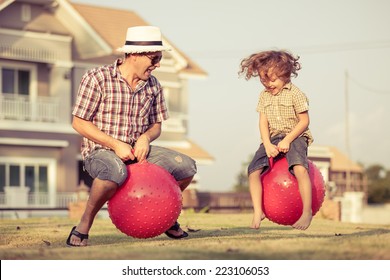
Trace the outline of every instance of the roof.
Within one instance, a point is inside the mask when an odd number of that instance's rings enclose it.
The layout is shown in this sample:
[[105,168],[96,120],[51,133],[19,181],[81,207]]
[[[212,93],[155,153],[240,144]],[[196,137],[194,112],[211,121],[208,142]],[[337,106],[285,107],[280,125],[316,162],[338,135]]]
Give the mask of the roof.
[[[93,29],[115,50],[123,45],[126,37],[127,28],[131,26],[144,25],[151,25],[144,20],[134,12],[129,10],[109,8],[108,7],[94,6],[83,4],[69,3],[78,12]],[[185,73],[205,76],[208,74],[186,55],[177,48],[163,36],[163,39],[167,41],[169,45],[183,57],[188,62],[187,67],[180,71]]]
[[[87,44],[92,50],[92,45],[96,48],[100,47],[105,49],[98,54],[102,57],[91,57],[89,52],[84,58],[85,62],[91,61],[95,62],[101,60],[112,60],[111,56],[116,55],[116,49],[124,44],[128,27],[140,25],[150,25],[135,12],[124,9],[117,9],[106,7],[72,3],[70,0],[23,0],[24,3],[47,5],[50,3],[54,3],[72,8],[63,10],[68,13],[66,21],[70,20],[74,21],[68,27],[74,36],[79,35],[78,40],[74,41],[83,41],[79,43],[84,46]],[[163,33],[163,40],[167,42],[172,48],[172,52],[184,63],[184,68],[180,69],[180,74],[189,75],[197,77],[206,77],[207,73],[184,53],[167,40]],[[0,11],[18,0],[0,0]],[[90,26],[81,26],[76,30],[75,26],[84,22]],[[75,19],[73,13],[79,14],[81,18]],[[106,46],[110,47],[112,53],[107,52]],[[95,44],[91,44],[91,40],[96,40]],[[53,24],[53,22],[45,22],[48,24]],[[88,30],[81,31],[86,27]],[[53,4],[53,9],[57,7]],[[67,5],[64,5],[66,1]]]
[[331,160],[331,169],[334,171],[346,171],[359,172],[359,173],[364,171],[362,166],[359,165],[353,161],[349,159],[347,155],[344,154],[336,148],[330,146],[329,149],[332,155]]
[[205,165],[212,164],[215,160],[213,156],[212,156],[206,151],[198,145],[191,140],[187,139],[184,141],[179,142],[173,141],[166,141],[156,140],[154,143],[161,146],[171,149],[184,154],[192,158],[198,163],[202,165]]
[[330,150],[328,146],[310,145],[308,148],[308,157],[317,158],[330,159],[332,155]]
[[347,155],[342,153],[340,150],[335,147],[331,146],[327,146],[311,145],[308,150],[308,158],[314,158],[317,160],[325,160],[330,162],[330,168],[334,171],[342,172],[349,171],[360,173],[364,172],[363,167],[358,164],[350,159]]
[[127,29],[129,26],[146,25],[150,25],[135,13],[131,11],[121,10],[114,9],[110,8],[80,4],[70,3],[72,6],[88,23],[112,48],[114,50],[123,45],[125,41]]

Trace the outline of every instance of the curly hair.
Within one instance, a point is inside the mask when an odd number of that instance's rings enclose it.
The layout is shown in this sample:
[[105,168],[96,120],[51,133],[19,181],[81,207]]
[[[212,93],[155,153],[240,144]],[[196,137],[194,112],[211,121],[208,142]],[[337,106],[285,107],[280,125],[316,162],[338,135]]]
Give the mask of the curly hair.
[[268,73],[268,70],[272,68],[274,73],[281,79],[287,82],[290,81],[291,77],[296,77],[298,76],[297,72],[301,69],[301,65],[298,61],[300,56],[295,57],[287,51],[276,51],[272,50],[253,54],[246,58],[241,61],[240,66],[240,71],[237,73],[240,75],[244,75],[246,80],[249,80],[250,78],[259,76],[260,72]]

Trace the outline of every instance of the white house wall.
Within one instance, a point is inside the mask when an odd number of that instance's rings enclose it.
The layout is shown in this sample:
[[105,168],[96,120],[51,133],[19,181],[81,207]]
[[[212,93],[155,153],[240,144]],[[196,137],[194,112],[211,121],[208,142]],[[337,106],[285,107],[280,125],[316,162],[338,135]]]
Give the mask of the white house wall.
[[50,74],[50,83],[49,81],[51,95],[57,97],[60,105],[60,122],[69,124],[71,121],[71,117],[70,113],[71,111],[71,98],[70,93],[72,89],[72,82],[71,77],[72,79],[71,73],[72,71],[71,67],[63,67],[54,65],[51,69]]

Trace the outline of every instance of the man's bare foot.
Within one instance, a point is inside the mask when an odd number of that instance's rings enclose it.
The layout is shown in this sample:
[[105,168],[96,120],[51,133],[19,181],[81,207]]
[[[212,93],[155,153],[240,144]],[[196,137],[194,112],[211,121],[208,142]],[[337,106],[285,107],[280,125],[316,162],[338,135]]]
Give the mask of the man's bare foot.
[[251,226],[249,226],[253,229],[259,229],[260,227],[261,221],[265,218],[265,214],[262,212],[260,213],[254,213]]
[[303,213],[300,218],[299,218],[297,222],[296,222],[291,226],[293,227],[300,230],[305,230],[310,226],[312,219],[312,213],[310,212],[306,212],[308,213]]

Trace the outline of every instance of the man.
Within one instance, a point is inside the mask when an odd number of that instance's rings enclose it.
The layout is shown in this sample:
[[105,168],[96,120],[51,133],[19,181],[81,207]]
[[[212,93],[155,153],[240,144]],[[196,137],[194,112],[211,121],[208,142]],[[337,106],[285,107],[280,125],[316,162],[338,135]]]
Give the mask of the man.
[[[169,117],[160,82],[150,73],[161,65],[162,51],[169,50],[162,44],[160,28],[150,26],[128,27],[125,45],[117,50],[124,53],[124,59],[117,59],[114,64],[104,66],[89,70],[83,77],[81,81],[75,106],[73,110],[73,128],[83,136],[82,153],[85,170],[94,178],[86,208],[78,225],[73,227],[66,242],[70,246],[86,246],[88,242],[88,234],[96,215],[101,208],[115,193],[127,177],[126,164],[137,162],[147,161],[161,166],[174,176],[182,191],[188,186],[196,172],[196,164],[191,158],[177,152],[149,144],[161,135],[161,123]],[[172,238],[179,239],[189,236],[177,222],[165,233]]]

